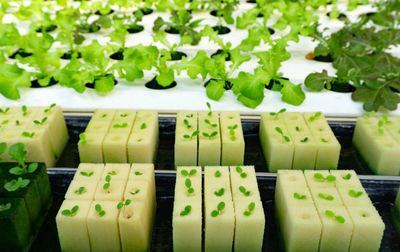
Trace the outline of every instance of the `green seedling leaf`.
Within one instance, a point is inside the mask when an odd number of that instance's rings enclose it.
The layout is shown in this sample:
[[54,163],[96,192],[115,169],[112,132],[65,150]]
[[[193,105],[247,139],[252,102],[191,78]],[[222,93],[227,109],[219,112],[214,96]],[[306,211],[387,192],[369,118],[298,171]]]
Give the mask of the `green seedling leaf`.
[[250,202],[252,203],[249,203],[248,208],[248,210],[246,210],[242,213],[246,216],[250,216],[253,211],[254,211],[255,207],[255,203],[254,202]]
[[214,174],[216,178],[217,176],[217,178],[221,177],[221,173],[218,169]]
[[211,105],[209,102],[206,102],[206,105],[208,108],[209,109],[208,116],[212,116],[212,112]]
[[315,179],[320,180],[324,180],[325,179],[323,175],[320,173],[315,173],[314,176]]
[[3,212],[8,210],[11,209],[12,205],[10,202],[5,204],[0,204],[0,212]]
[[28,133],[30,132],[24,131],[22,134],[22,136],[29,138],[34,138],[32,137],[36,134],[34,132]]
[[224,188],[220,188],[219,190],[214,192],[214,194],[218,197],[219,197],[223,196],[224,192]]
[[305,199],[308,197],[305,195],[301,195],[298,193],[294,193],[293,197],[296,199],[301,200]]
[[146,123],[142,123],[140,127],[140,129],[145,129],[147,127]]
[[326,210],[325,213],[326,216],[330,217],[334,217],[335,216],[334,212],[330,210]]
[[197,170],[195,169],[191,169],[189,175],[190,176],[194,176],[197,172]]
[[38,166],[38,163],[32,163],[28,165],[28,173],[33,173],[37,170]]
[[251,192],[250,191],[246,191],[248,190],[243,186],[239,186],[239,190],[243,195],[247,197],[250,196]]
[[71,217],[76,215],[79,209],[79,207],[80,206],[76,205],[71,209],[72,210],[66,209],[61,212],[62,215]]
[[83,171],[79,173],[83,176],[90,177],[95,173],[93,172],[88,172],[90,173]]
[[136,194],[140,193],[140,189],[138,189],[134,192],[130,192],[131,195],[138,195]]
[[86,134],[85,133],[81,133],[80,135],[79,133],[79,136],[81,144],[86,144],[87,142],[86,138]]
[[326,139],[324,138],[323,138],[321,138],[321,142],[326,143],[330,142]]
[[220,202],[217,207],[218,211],[220,212],[224,210],[225,206],[225,202]]
[[80,187],[77,191],[76,189],[74,193],[77,194],[81,195],[82,194],[86,192],[86,191],[85,187]]
[[243,172],[242,168],[238,166],[236,168],[236,172],[240,173],[239,174]]
[[346,180],[350,180],[352,176],[351,175],[349,172],[346,176],[342,176],[343,179]]
[[361,191],[356,191],[352,189],[350,190],[349,191],[349,195],[352,197],[357,198],[361,196],[362,194],[363,196],[363,192]]
[[15,191],[19,190],[18,189],[27,187],[29,185],[30,181],[29,179],[23,179],[22,177],[18,177],[18,179],[10,180],[12,181],[7,182],[4,186],[5,189],[10,192]]
[[135,174],[135,175],[139,176],[144,174],[138,171],[136,171]]
[[320,198],[325,200],[332,201],[334,200],[334,197],[330,195],[324,195],[323,193],[319,193],[318,196]]
[[180,216],[186,216],[191,213],[192,208],[191,205],[186,205],[184,208],[184,210],[180,212]]
[[190,125],[188,120],[186,119],[183,120],[185,126],[189,129],[193,126],[191,125]]
[[189,174],[187,170],[181,170],[181,174],[184,176],[188,176]]
[[302,142],[304,143],[308,141],[308,137],[306,137],[302,140],[299,141]]

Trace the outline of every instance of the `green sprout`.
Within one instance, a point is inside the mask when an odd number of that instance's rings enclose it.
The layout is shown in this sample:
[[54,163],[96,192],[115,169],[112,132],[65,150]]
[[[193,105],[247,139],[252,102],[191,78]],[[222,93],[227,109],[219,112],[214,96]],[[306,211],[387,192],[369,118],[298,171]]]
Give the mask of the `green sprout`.
[[113,128],[126,128],[128,125],[128,123],[124,122],[126,123],[119,124],[115,124],[114,123]]
[[282,109],[277,112],[270,112],[269,115],[271,116],[275,116],[275,119],[278,119],[279,115],[284,113],[285,111],[286,113],[286,108],[284,108]]
[[184,210],[180,212],[180,216],[186,216],[190,214],[192,209],[191,205],[186,205],[184,208]]
[[134,192],[128,192],[132,195],[138,195],[136,194],[140,193],[140,189],[138,189]]
[[27,107],[28,106],[24,105],[21,107],[23,115],[24,116],[28,115],[27,114]]
[[243,171],[243,169],[239,166],[236,167],[236,172],[239,173],[241,178],[246,178],[247,177],[247,173]]
[[107,117],[107,114],[101,114],[103,115],[100,117],[105,118]]
[[188,115],[186,115],[186,118],[193,118],[194,115],[192,114]]
[[224,188],[220,188],[220,189],[214,192],[214,194],[218,197],[224,196],[223,195],[225,191]]
[[36,134],[34,132],[28,133],[30,132],[24,131],[22,134],[23,137],[32,138],[34,138],[32,137]]
[[321,112],[316,112],[314,115],[309,117],[309,121],[311,122],[314,121],[319,118],[322,114]]
[[363,118],[367,120],[368,119],[375,116],[376,112],[377,111],[370,111],[369,114],[364,116]]
[[210,128],[214,128],[218,127],[218,124],[214,124],[209,121],[211,120],[205,119],[204,121]]
[[95,173],[91,171],[89,172],[81,171],[80,174],[83,176],[90,177]]
[[190,139],[191,140],[198,135],[199,135],[200,131],[197,130],[193,132],[192,135],[185,134],[183,137],[186,139]]
[[9,123],[9,120],[3,120],[1,123],[1,125],[5,125]]
[[128,114],[124,113],[126,114],[120,114],[120,117],[124,118],[128,116]]
[[43,118],[39,121],[40,120],[36,120],[32,121],[35,122],[33,123],[39,125],[43,125],[47,120],[49,118],[45,117]]
[[302,142],[304,143],[308,141],[308,137],[306,137],[302,140],[299,141]]
[[80,195],[86,192],[86,191],[85,187],[80,187],[77,191],[76,189],[74,193]]
[[108,174],[105,178],[106,183],[103,185],[103,190],[105,190],[109,189],[109,188],[111,184],[110,185],[111,180],[111,176],[109,175]]
[[225,202],[221,201],[223,202],[219,202],[219,204],[217,206],[217,210],[213,210],[211,213],[212,218],[213,217],[216,217],[221,214],[222,214],[222,212],[225,208]]
[[3,212],[8,210],[11,209],[12,204],[10,202],[5,204],[0,204],[0,212]]
[[22,177],[18,177],[18,179],[15,179],[8,182],[4,185],[4,189],[5,189],[10,192],[17,191],[18,189],[27,187],[29,185],[30,181],[29,179],[23,179]]
[[106,173],[109,175],[116,175],[117,174],[116,171],[113,170],[113,171]]
[[352,189],[347,193],[352,197],[355,198],[361,197],[359,196],[363,195],[363,192],[361,191],[356,191]]
[[[30,163],[29,165],[25,164],[25,163],[27,152],[25,149],[25,145],[22,143],[16,143],[18,144],[11,145],[9,148],[8,153],[12,160],[14,160],[18,162],[18,166],[14,167],[9,170],[9,173],[16,175],[22,175],[26,174],[33,173],[37,170],[38,166],[38,163]],[[4,143],[0,144],[1,150],[0,149],[0,154],[4,152],[6,150],[1,148],[6,148],[6,144]]]
[[342,179],[346,180],[350,180],[351,179],[351,175],[349,172],[346,176],[342,176]]
[[185,181],[185,185],[187,189],[188,188],[187,192],[190,194],[194,193],[194,187],[193,189],[191,181],[188,177]]
[[205,137],[208,137],[210,139],[216,136],[217,136],[218,132],[216,131],[212,132],[211,134],[204,132],[201,134]]
[[232,141],[235,141],[236,139],[235,133],[235,129],[239,128],[238,127],[238,125],[236,124],[232,126],[228,126],[229,131],[230,135]]
[[295,199],[302,200],[307,198],[307,196],[306,195],[302,195],[296,192],[295,192],[293,196]]
[[6,114],[10,109],[9,107],[5,108],[4,110],[0,108],[0,113]]
[[144,129],[148,126],[147,125],[146,123],[142,123],[140,127],[140,129]]
[[197,170],[196,169],[192,169],[188,172],[187,170],[183,169],[182,168],[181,173],[183,176],[187,176],[191,177],[189,176],[194,176],[197,172]]
[[86,144],[87,142],[86,138],[86,134],[85,133],[81,133],[80,135],[79,133],[79,136],[81,144]]
[[189,129],[192,128],[192,125],[190,125],[188,120],[186,119],[183,120],[185,126]]
[[318,197],[325,200],[332,201],[334,200],[334,197],[332,195],[326,194],[326,195],[322,193],[320,193],[319,192]]
[[325,177],[320,173],[315,173],[314,176],[314,178],[320,181],[325,181],[332,182],[336,181],[336,177],[332,175],[327,175],[329,176]]
[[275,130],[281,135],[284,140],[284,141],[289,142],[290,142],[290,138],[288,136],[284,135],[284,134],[281,128],[279,127],[275,127]]
[[299,126],[296,126],[295,129],[298,133],[300,130]]
[[212,112],[211,105],[209,102],[206,102],[206,104],[209,110],[208,115],[208,116],[212,116]]
[[102,217],[106,214],[105,210],[103,210],[100,204],[96,204],[95,206],[95,210],[98,214],[101,218]]
[[20,125],[20,121],[18,120],[15,121],[16,126],[19,126]]
[[71,217],[76,215],[79,209],[79,207],[80,206],[76,205],[71,209],[72,210],[66,209],[61,212],[62,215],[66,216]]
[[55,104],[56,103],[52,104],[46,109],[43,111],[46,113],[50,112],[52,108],[53,108],[57,105]]
[[254,202],[250,202],[252,203],[249,203],[248,207],[249,208],[242,213],[246,216],[250,216],[253,211],[254,211],[255,207],[255,203]]
[[384,124],[385,124],[383,120],[379,120],[377,123],[378,128],[378,132],[379,134],[383,134],[384,133],[384,129],[383,128]]
[[248,190],[243,186],[239,186],[239,190],[243,195],[247,197],[250,196],[251,192],[250,191],[246,191]]
[[119,202],[117,205],[117,209],[119,210],[126,206],[127,206],[132,202],[130,201],[132,200],[128,199],[124,202]]
[[135,175],[139,176],[144,174],[138,171],[136,171],[135,174]]
[[330,210],[326,210],[325,213],[326,216],[332,218],[334,218],[337,222],[342,224],[345,223],[345,219],[341,216],[336,216],[334,212]]
[[218,178],[221,177],[221,173],[218,169],[214,174],[214,176]]

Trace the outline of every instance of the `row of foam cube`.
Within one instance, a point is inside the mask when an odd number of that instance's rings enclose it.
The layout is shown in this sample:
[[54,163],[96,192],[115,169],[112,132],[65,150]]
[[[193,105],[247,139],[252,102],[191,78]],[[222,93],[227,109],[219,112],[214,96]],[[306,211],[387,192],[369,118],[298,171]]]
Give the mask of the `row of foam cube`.
[[[8,170],[19,166],[15,163],[5,163],[0,165],[0,246],[2,251],[26,251],[33,238],[35,237],[48,210],[51,204],[51,198],[52,200],[50,185],[46,170],[46,166],[41,162],[35,170],[36,165],[30,166],[30,170],[26,170],[25,173],[18,175],[11,174]],[[9,187],[10,184],[14,184],[13,188]],[[15,187],[16,183],[20,186]]]
[[[62,109],[54,104],[48,107],[13,107],[0,109],[0,143],[4,142],[10,145],[18,143],[23,143],[28,151],[26,158],[26,162],[42,162],[49,166],[54,166],[62,153],[68,140],[68,132]],[[2,156],[2,162],[12,162],[12,158],[5,152]]]
[[56,218],[57,226],[62,251],[148,251],[150,247],[152,230],[156,206],[155,191],[154,166],[150,164],[81,164],[78,169],[69,187]]
[[[250,166],[236,166],[228,168],[227,166],[209,167],[205,166],[204,172],[204,251],[232,251],[232,247],[237,251],[261,251],[263,242],[265,219],[263,207],[260,199],[254,167]],[[173,237],[174,251],[202,251],[202,214],[201,167],[177,167],[177,173],[173,219]]]
[[298,169],[302,170],[313,169],[337,169],[341,147],[325,118],[320,112],[311,113],[307,112],[302,114],[297,112],[289,112],[285,113],[266,113],[261,115],[260,128],[259,133],[260,141],[269,171],[274,172],[280,169]]
[[275,203],[281,231],[286,251],[319,251],[323,252],[338,251],[352,251],[356,252],[367,251],[379,251],[380,246],[385,226],[379,214],[373,205],[357,176],[355,172],[351,170],[322,171],[303,171],[279,170],[277,180],[275,196]]
[[240,114],[236,112],[178,112],[176,119],[175,146],[175,166],[188,166],[225,165],[242,165],[244,160],[245,145],[241,123]]
[[159,130],[158,123],[158,113],[154,111],[146,111],[118,110],[96,110],[84,133],[80,134],[80,140],[78,144],[79,154],[81,162],[94,163],[154,163],[157,151]]
[[357,118],[356,126],[354,131],[353,140],[354,145],[373,172],[379,175],[400,175],[400,162],[398,158],[400,155],[400,117],[384,117],[382,118],[366,116]]

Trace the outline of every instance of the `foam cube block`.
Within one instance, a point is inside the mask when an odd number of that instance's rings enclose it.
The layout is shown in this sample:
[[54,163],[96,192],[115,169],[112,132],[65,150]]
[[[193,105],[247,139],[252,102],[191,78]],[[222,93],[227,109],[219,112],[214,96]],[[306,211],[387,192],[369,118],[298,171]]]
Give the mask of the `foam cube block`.
[[[186,200],[184,201],[175,201],[174,206],[172,222],[173,244],[173,248],[175,252],[187,252],[185,251],[202,252],[202,206],[201,201],[195,200]],[[190,205],[190,212],[186,213],[185,208]]]
[[78,146],[80,161],[84,163],[102,163],[104,162],[103,155],[103,151],[102,147],[103,145],[103,141],[105,137],[106,132],[99,132],[93,133],[87,132],[89,133],[84,133],[85,138],[83,141],[82,139],[78,142]]
[[176,126],[175,137],[174,154],[175,166],[197,166],[198,144],[198,136],[192,136],[194,132],[198,130],[197,116],[197,112],[177,112]]
[[120,133],[110,132],[105,135],[103,142],[102,150],[103,148],[103,154],[104,162],[107,163],[127,163],[127,144],[129,136],[127,133]]
[[221,165],[241,165],[244,163],[244,159],[245,143],[243,135],[243,130],[241,125],[240,114],[237,112],[220,112],[220,122],[222,147],[221,152]]
[[[121,251],[120,244],[120,240],[118,223],[119,211],[116,206],[117,206],[118,202],[108,201],[92,201],[86,220],[88,233],[89,234],[91,250],[94,251],[104,251],[117,252]],[[95,210],[97,205],[97,207],[100,211]],[[105,211],[102,214],[101,211]]]
[[[61,250],[67,252],[72,251],[85,252],[89,252],[91,251],[86,219],[89,211],[91,202],[90,201],[72,200],[65,200],[62,204],[56,218],[57,229],[61,248]],[[72,210],[76,206],[78,206],[78,210],[75,214],[66,216],[61,213],[65,210]]]

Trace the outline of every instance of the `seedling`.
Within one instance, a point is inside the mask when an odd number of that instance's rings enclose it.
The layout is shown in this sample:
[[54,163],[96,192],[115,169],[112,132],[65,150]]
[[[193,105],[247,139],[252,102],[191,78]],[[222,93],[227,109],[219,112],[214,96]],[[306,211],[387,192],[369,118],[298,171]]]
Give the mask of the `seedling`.
[[198,135],[199,135],[200,131],[197,130],[195,131],[190,135],[186,134],[183,136],[185,139],[190,139],[191,140]]
[[18,143],[13,145],[9,147],[8,153],[12,160],[14,160],[18,162],[18,166],[14,167],[9,170],[10,173],[16,175],[22,175],[30,173],[34,173],[37,169],[38,167],[38,163],[32,163],[28,165],[25,164],[26,157],[27,151],[23,148],[26,146],[22,143]]
[[120,117],[124,118],[128,116],[128,114],[124,113],[126,114],[120,114]]
[[135,174],[135,175],[139,176],[144,174],[138,171],[136,171]]
[[192,114],[188,115],[186,115],[186,118],[193,118],[194,115]]
[[188,172],[187,170],[183,169],[182,171],[181,169],[181,173],[183,176],[187,176],[191,177],[189,176],[194,176],[197,172],[197,170],[196,169],[192,169]]
[[186,119],[183,120],[185,126],[189,129],[192,128],[192,125],[190,125],[188,120]]
[[325,200],[332,201],[334,200],[334,197],[332,195],[326,194],[326,195],[322,193],[320,193],[319,192],[318,197]]
[[140,189],[138,189],[134,192],[130,192],[131,195],[138,195],[136,194],[140,193]]
[[45,113],[47,113],[51,111],[51,109],[55,107],[56,106],[55,102],[53,105],[52,103],[49,107],[44,110]]
[[123,123],[121,124],[115,124],[114,123],[113,128],[126,128],[128,125],[128,123]]
[[188,177],[185,181],[185,185],[188,190],[186,191],[190,194],[194,193],[194,187],[193,189],[191,181]]
[[34,138],[32,137],[36,134],[34,132],[28,133],[30,132],[24,131],[22,134],[23,137],[32,138]]
[[320,112],[316,112],[314,115],[309,117],[309,121],[312,122],[319,118],[320,116],[321,118],[322,113]]
[[290,142],[290,138],[288,136],[284,135],[284,134],[281,128],[279,127],[275,127],[275,130],[281,135],[284,140],[284,141],[289,142]]
[[43,125],[47,120],[49,118],[45,117],[43,118],[39,121],[40,120],[36,120],[32,121],[35,122],[33,123],[39,125]]
[[246,216],[250,216],[253,211],[254,211],[255,207],[255,203],[253,202],[251,202],[250,204],[249,202],[248,209],[242,213]]
[[327,175],[329,176],[325,177],[320,173],[315,173],[314,176],[315,179],[321,181],[325,181],[332,182],[336,181],[336,177],[332,175]]
[[214,128],[218,127],[218,124],[213,124],[209,121],[211,120],[205,119],[204,121],[210,128]]
[[391,122],[386,114],[383,114],[382,117],[383,122],[384,120],[384,124],[389,124],[393,123]]
[[108,175],[112,175],[112,176],[117,174],[116,171],[112,171],[107,173]]
[[300,130],[299,126],[296,126],[295,128],[298,133]]
[[214,192],[214,194],[218,197],[219,197],[223,196],[225,190],[223,189],[225,188],[220,188],[220,189]]
[[303,139],[299,141],[304,143],[308,141],[308,137],[303,138],[305,139]]
[[142,130],[146,128],[147,127],[146,123],[142,123],[140,127],[141,130],[142,128]]
[[79,209],[79,207],[80,206],[76,205],[71,209],[72,210],[66,209],[61,212],[62,215],[66,216],[71,217],[76,215]]
[[190,214],[192,209],[191,205],[186,205],[184,208],[184,210],[180,212],[180,216],[186,216]]
[[251,192],[250,191],[246,191],[248,190],[243,186],[239,186],[239,190],[243,195],[247,197],[250,196]]
[[85,133],[81,133],[80,135],[79,133],[79,136],[81,144],[86,144],[87,142],[86,138],[86,134]]
[[241,178],[246,178],[247,177],[247,173],[243,171],[243,169],[239,166],[236,167],[236,172],[239,173]]
[[92,172],[88,172],[82,171],[79,173],[83,176],[90,177],[95,173],[91,171]]
[[100,217],[103,217],[106,213],[102,208],[100,204],[96,204],[95,206],[95,210]]
[[221,201],[223,202],[219,202],[219,204],[217,206],[217,210],[213,210],[211,213],[212,218],[213,217],[216,217],[221,214],[222,214],[222,212],[225,208],[225,202]]
[[295,199],[302,200],[307,198],[307,196],[306,195],[302,195],[296,192],[296,194],[295,192],[293,196]]
[[235,141],[236,139],[235,133],[235,129],[239,128],[238,127],[238,125],[236,124],[232,126],[228,126],[229,131],[230,135],[232,141]]
[[325,213],[326,216],[332,218],[334,218],[337,222],[342,224],[345,223],[345,219],[341,216],[336,216],[334,212],[330,210],[326,210]]
[[111,175],[107,175],[105,178],[106,183],[103,185],[103,190],[105,190],[109,189],[111,180]]
[[374,117],[376,112],[374,111],[370,111],[369,114],[364,116],[363,118],[367,120],[368,119],[372,117]]
[[350,190],[349,191],[349,195],[354,198],[357,198],[361,196],[362,194],[363,196],[363,192],[361,191],[356,191],[352,189]]
[[86,192],[86,191],[85,187],[80,187],[77,191],[76,189],[74,193],[80,195]]
[[5,114],[11,109],[8,107],[4,109],[4,110],[0,108],[0,113]]
[[5,204],[0,204],[0,212],[3,212],[8,210],[11,209],[12,204],[10,202]]
[[330,142],[326,139],[324,138],[323,138],[321,138],[321,142],[326,143]]
[[286,113],[286,108],[284,108],[282,109],[277,112],[270,112],[269,114],[270,116],[274,116],[276,121],[281,113],[282,115],[285,111]]
[[216,136],[217,136],[218,133],[219,132],[215,131],[211,133],[210,134],[206,132],[203,132],[202,134],[204,137],[208,137],[210,139]]
[[221,173],[218,169],[214,174],[214,176],[218,178],[221,177]]
[[123,208],[124,207],[128,206],[131,202],[131,201],[132,200],[128,199],[124,202],[119,202],[117,205],[117,209],[119,210]]
[[346,180],[350,180],[352,176],[351,175],[349,172],[346,176],[342,176],[343,179]]
[[20,121],[18,120],[17,119],[15,123],[17,127],[18,126],[20,125]]
[[212,112],[211,105],[209,102],[206,102],[206,106],[207,106],[209,110],[208,115],[209,116],[211,117],[212,116]]
[[5,125],[8,124],[9,120],[3,120],[1,123],[1,125]]

